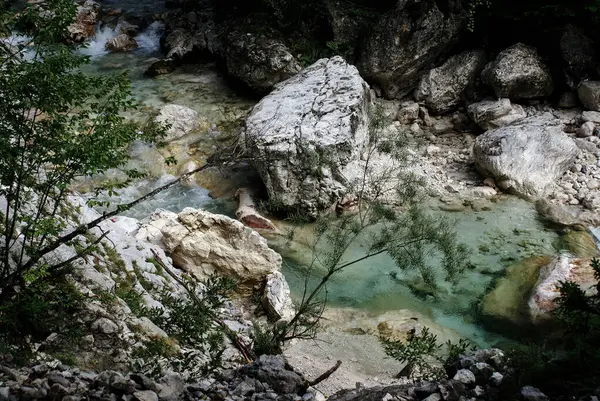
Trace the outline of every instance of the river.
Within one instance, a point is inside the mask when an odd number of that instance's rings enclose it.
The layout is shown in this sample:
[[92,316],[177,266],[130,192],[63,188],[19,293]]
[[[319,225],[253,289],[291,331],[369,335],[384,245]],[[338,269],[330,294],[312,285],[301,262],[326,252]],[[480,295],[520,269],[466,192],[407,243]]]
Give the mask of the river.
[[[438,325],[452,330],[481,346],[491,346],[505,339],[500,334],[490,330],[478,320],[477,303],[497,278],[502,276],[507,266],[528,256],[553,255],[559,251],[553,247],[560,235],[541,224],[532,204],[509,196],[503,198],[489,211],[467,211],[456,213],[435,212],[454,220],[458,239],[469,246],[472,252],[471,265],[457,286],[442,284],[433,296],[423,288],[416,274],[399,271],[388,256],[383,255],[352,266],[333,278],[328,286],[329,302],[331,306],[381,313],[397,309],[410,310],[430,318]],[[206,127],[216,128],[228,121],[238,119],[247,113],[254,101],[237,94],[217,71],[214,65],[190,66],[178,69],[174,73],[153,78],[146,77],[143,73],[151,63],[161,57],[159,41],[162,30],[162,23],[154,22],[137,38],[140,48],[128,53],[109,53],[104,48],[104,42],[114,35],[114,28],[101,27],[96,36],[83,52],[91,57],[91,64],[85,69],[93,75],[128,71],[132,81],[134,95],[140,103],[140,108],[131,117],[142,121],[158,111],[165,104],[174,103],[190,107],[198,112]],[[202,208],[232,216],[236,206],[231,198],[215,199],[209,196],[209,191],[195,183],[178,185],[129,211],[128,215],[141,219],[148,217],[156,208],[163,208],[177,212],[186,207]],[[147,191],[172,179],[176,173],[163,167],[161,152],[147,145],[139,143],[132,147],[135,165],[152,170],[152,178],[121,191],[119,195],[120,202],[131,200]],[[303,287],[302,255],[283,249],[279,249],[284,255],[284,273],[296,298]],[[143,13],[153,13],[162,9],[159,2],[153,3],[119,0],[112,6]],[[364,251],[359,245],[348,250],[347,259],[360,256]]]

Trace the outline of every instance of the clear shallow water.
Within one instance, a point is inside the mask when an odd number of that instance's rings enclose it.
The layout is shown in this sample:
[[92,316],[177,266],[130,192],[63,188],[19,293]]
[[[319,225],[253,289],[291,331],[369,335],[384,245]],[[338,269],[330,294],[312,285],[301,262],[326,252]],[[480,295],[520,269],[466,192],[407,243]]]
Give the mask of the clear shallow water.
[[[538,219],[534,206],[522,200],[510,197],[496,204],[493,210],[477,212],[469,211],[458,213],[438,213],[456,221],[455,227],[459,240],[469,246],[472,252],[471,262],[473,266],[465,272],[458,285],[454,286],[444,282],[442,274],[438,272],[440,287],[433,296],[427,292],[416,272],[404,272],[396,267],[389,256],[381,255],[351,266],[333,277],[327,287],[328,302],[333,306],[350,307],[380,312],[398,309],[414,310],[431,317],[436,323],[452,329],[483,346],[490,346],[503,338],[487,331],[476,322],[475,304],[493,282],[494,278],[502,275],[507,265],[532,255],[555,254],[553,244],[558,238],[557,234],[545,228]],[[284,272],[296,297],[300,297],[304,284],[304,272],[297,260],[307,255],[296,254],[287,256]],[[349,261],[364,255],[365,249],[358,244],[345,253],[344,259]],[[312,278],[313,283],[319,279],[318,271]]]

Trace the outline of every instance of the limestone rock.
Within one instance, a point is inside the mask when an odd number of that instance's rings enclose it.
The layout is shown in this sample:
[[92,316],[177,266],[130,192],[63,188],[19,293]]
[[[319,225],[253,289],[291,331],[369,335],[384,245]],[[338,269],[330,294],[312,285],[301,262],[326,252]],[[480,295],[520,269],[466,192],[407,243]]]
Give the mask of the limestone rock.
[[598,124],[600,124],[600,112],[594,111],[584,111],[582,114],[582,120],[586,122],[590,122]]
[[168,104],[161,108],[158,115],[155,119],[156,122],[171,125],[167,132],[166,140],[170,141],[178,139],[194,131],[199,128],[198,113],[194,110],[184,106],[172,104]]
[[540,56],[535,48],[519,43],[508,48],[500,53],[495,60],[487,65],[482,73],[482,78],[484,82],[493,88],[496,96],[500,98],[521,99],[527,99],[547,96],[552,93],[554,88],[552,78],[549,69],[542,61]]
[[455,109],[464,101],[467,96],[466,92],[469,86],[473,86],[474,82],[485,65],[486,59],[484,51],[480,50],[474,50],[461,53],[450,58],[441,66],[431,70],[422,77],[418,86],[414,94],[416,100],[425,104],[431,112],[438,114],[446,113]]
[[457,42],[465,22],[464,14],[458,2],[451,1],[447,10],[441,10],[435,0],[406,0],[396,2],[396,8],[384,14],[380,20],[373,26],[359,54],[357,66],[366,79],[378,85],[387,98],[401,98],[415,88],[422,74],[429,69],[432,64],[451,51],[453,45]]
[[493,177],[499,187],[507,189],[521,196],[534,198],[546,195],[550,187],[570,166],[575,160],[580,151],[575,142],[564,133],[561,122],[548,115],[525,118],[511,125],[492,130],[487,132],[476,139],[473,151],[476,166],[484,175]]
[[259,33],[252,33],[239,30],[234,30],[227,35],[226,44],[226,50],[223,54],[227,71],[231,76],[239,80],[258,93],[265,94],[272,90],[274,85],[295,75],[302,69],[299,63],[282,41]]
[[96,32],[96,28],[101,16],[100,5],[94,1],[90,0],[86,0],[84,4],[77,7],[77,12],[75,20],[68,28],[69,40],[76,43],[80,43],[94,36]]
[[578,88],[578,95],[581,102],[586,109],[594,111],[600,111],[600,81],[592,81],[586,80],[581,83]]
[[522,397],[524,401],[549,401],[549,398],[545,395],[539,390],[538,389],[531,386],[526,386],[521,389],[521,397]]
[[205,279],[213,274],[217,274],[235,279],[238,283],[236,291],[242,294],[249,294],[255,286],[264,283],[268,274],[280,270],[282,261],[280,255],[268,247],[266,240],[253,230],[246,227],[241,223],[228,217],[190,208],[187,208],[177,215],[177,219],[171,220],[162,226],[161,232],[163,236],[162,240],[175,265],[193,274],[198,278]]
[[320,211],[330,207],[347,192],[347,178],[353,174],[346,168],[348,164],[359,159],[366,142],[369,122],[368,112],[371,104],[370,88],[360,76],[356,68],[348,64],[340,57],[320,60],[297,75],[277,85],[274,91],[260,101],[253,109],[246,121],[244,134],[246,146],[265,185],[270,198],[278,201],[286,208],[303,211],[314,217]]
[[276,320],[284,319],[288,321],[292,319],[295,314],[295,311],[293,303],[291,299],[289,286],[282,273],[277,271],[266,276],[266,284],[261,301],[263,306],[269,315]]
[[107,50],[123,52],[130,51],[138,47],[137,41],[133,38],[125,34],[120,34],[115,37],[107,41],[105,46]]
[[415,120],[419,118],[419,108],[420,108],[419,104],[415,102],[412,102],[407,104],[403,104],[400,108],[397,114],[396,118],[400,123],[405,124],[412,124]]
[[469,115],[482,129],[489,130],[499,128],[513,123],[526,117],[527,116],[524,110],[520,105],[512,104],[508,98],[502,98],[498,100],[486,100],[476,103],[471,104],[467,109]]
[[533,290],[528,302],[529,311],[534,322],[542,322],[552,317],[552,312],[557,306],[555,302],[559,295],[559,287],[561,282],[570,281],[577,283],[584,291],[591,291],[590,287],[595,288],[594,284],[598,282],[594,278],[594,272],[590,265],[590,259],[585,259],[575,258],[568,254],[561,254],[546,265],[540,270],[539,278]]

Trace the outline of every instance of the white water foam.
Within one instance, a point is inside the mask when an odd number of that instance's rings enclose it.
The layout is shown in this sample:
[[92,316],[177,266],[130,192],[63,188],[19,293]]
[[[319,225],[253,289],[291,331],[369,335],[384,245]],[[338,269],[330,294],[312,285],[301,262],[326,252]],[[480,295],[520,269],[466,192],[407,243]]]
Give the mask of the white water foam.
[[[103,25],[98,27],[96,34],[92,40],[87,43],[85,48],[81,49],[81,53],[88,56],[93,60],[99,59],[109,53],[105,46],[108,41],[119,34],[120,30],[119,24],[113,28],[107,25]],[[160,51],[160,38],[164,30],[164,25],[161,21],[156,21],[151,24],[135,38],[139,47],[134,51],[150,54]]]

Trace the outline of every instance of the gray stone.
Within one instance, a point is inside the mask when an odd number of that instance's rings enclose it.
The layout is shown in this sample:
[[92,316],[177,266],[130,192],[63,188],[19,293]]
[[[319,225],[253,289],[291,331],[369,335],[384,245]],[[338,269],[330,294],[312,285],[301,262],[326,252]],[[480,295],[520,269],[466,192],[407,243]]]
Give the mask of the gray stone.
[[140,401],[158,401],[158,395],[153,391],[149,390],[146,390],[142,391],[137,391],[133,393],[133,396],[135,400]]
[[564,133],[562,123],[550,115],[545,115],[527,118],[508,126],[489,131],[477,138],[474,145],[473,154],[476,167],[487,177],[493,177],[498,186],[509,190],[521,196],[529,198],[543,197],[547,194],[551,186],[572,164],[580,152],[575,142]]
[[524,400],[525,401],[549,401],[548,397],[539,390],[538,389],[531,386],[526,386],[521,389],[521,395]]
[[414,94],[416,100],[425,104],[432,113],[440,114],[452,111],[459,107],[467,97],[467,89],[472,86],[485,65],[486,59],[484,51],[480,50],[474,50],[461,53],[450,58],[441,66],[431,70],[422,77],[418,86]]
[[476,124],[477,123],[482,129],[487,130],[499,128],[503,126],[509,125],[526,117],[527,116],[523,108],[520,105],[512,104],[508,98],[503,98],[498,100],[486,100],[476,103],[471,104],[467,109],[468,114]]
[[160,389],[158,394],[161,400],[170,401],[174,401],[179,400],[185,391],[185,384],[183,380],[180,375],[174,373],[170,373],[162,377],[159,381]]
[[8,387],[0,387],[0,401],[9,401],[10,397],[10,388]]
[[578,147],[582,150],[587,152],[594,153],[598,151],[598,146],[595,144],[589,141],[589,139],[575,138],[575,141]]
[[278,320],[283,319],[288,321],[292,319],[295,314],[295,311],[293,303],[291,299],[289,286],[285,278],[281,272],[274,272],[266,276],[267,280],[261,301],[263,306],[267,312],[273,319]]
[[512,100],[519,99],[527,99],[547,96],[551,94],[554,88],[552,78],[549,69],[542,61],[536,49],[518,42],[500,53],[495,60],[487,65],[482,73],[482,78],[484,82],[493,88],[497,97],[502,98],[508,98]]
[[589,121],[585,123],[578,129],[577,134],[578,137],[583,138],[589,137],[593,135],[594,133],[595,128],[595,124],[593,122]]
[[478,384],[486,384],[492,374],[494,370],[488,363],[484,362],[478,362],[473,365],[469,367],[470,371],[473,372],[475,377]]
[[419,116],[419,104],[415,102],[415,103],[406,104],[400,107],[396,118],[400,123],[405,124],[410,124],[414,122]]
[[136,390],[136,384],[133,380],[123,377],[115,377],[110,384],[111,389],[115,391],[121,392],[127,394],[133,394]]
[[490,383],[495,386],[498,387],[500,386],[503,380],[504,376],[499,372],[495,372],[491,375],[490,379]]
[[451,51],[454,44],[458,42],[460,32],[465,24],[464,12],[456,2],[451,2],[447,10],[441,10],[435,0],[405,0],[396,2],[395,9],[385,13],[374,25],[360,50],[357,65],[363,76],[380,87],[387,98],[401,98],[415,88],[422,74],[430,68],[432,64]]
[[594,111],[584,111],[582,114],[582,120],[586,122],[591,122],[595,123],[600,124],[600,112]]
[[459,369],[455,375],[454,374],[453,380],[457,381],[463,384],[468,386],[473,385],[475,384],[476,380],[475,374],[471,371],[467,369]]
[[301,68],[300,64],[281,40],[258,33],[235,29],[226,36],[224,57],[226,69],[229,74],[245,84],[257,93],[266,94],[272,90],[274,85],[291,77],[300,72]]
[[113,334],[118,333],[119,329],[118,325],[111,320],[107,318],[100,318],[92,323],[91,328],[95,333],[108,334]]
[[586,109],[594,111],[600,111],[600,81],[591,81],[587,80],[580,83],[578,90],[578,95],[581,102]]
[[240,373],[269,385],[275,391],[279,393],[296,393],[307,388],[308,384],[304,377],[297,373],[287,364],[282,356],[272,356],[262,355],[251,364],[244,366],[238,370]]
[[266,187],[269,197],[277,200],[286,208],[301,211],[315,217],[318,212],[329,208],[347,192],[350,180],[355,174],[347,165],[359,160],[368,138],[369,112],[371,101],[370,90],[355,68],[337,56],[330,59],[322,59],[295,76],[277,85],[276,89],[257,104],[247,118],[244,136],[245,145]]
[[434,393],[424,399],[423,401],[440,401],[443,399],[441,394],[439,393]]

